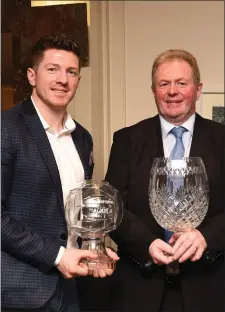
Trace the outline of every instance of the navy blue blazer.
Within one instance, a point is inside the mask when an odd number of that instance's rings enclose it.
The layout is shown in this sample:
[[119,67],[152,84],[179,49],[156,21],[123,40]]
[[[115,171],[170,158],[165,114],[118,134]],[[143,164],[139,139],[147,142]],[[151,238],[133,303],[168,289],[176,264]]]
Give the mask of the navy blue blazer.
[[[67,236],[67,229],[64,212],[62,189],[58,168],[47,136],[30,98],[25,101],[10,110],[2,113],[1,139],[2,177],[2,251],[1,259],[2,275],[2,307],[7,308],[39,308],[51,297],[56,287],[59,275],[58,270],[53,266],[61,245],[66,246]],[[89,132],[76,122],[76,128],[71,134],[83,165],[86,179],[91,179],[94,165],[92,156],[93,144]]]

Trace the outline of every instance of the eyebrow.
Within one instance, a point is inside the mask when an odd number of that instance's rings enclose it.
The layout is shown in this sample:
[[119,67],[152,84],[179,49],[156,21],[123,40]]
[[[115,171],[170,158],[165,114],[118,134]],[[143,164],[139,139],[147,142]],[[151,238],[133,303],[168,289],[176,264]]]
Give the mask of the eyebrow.
[[165,83],[169,83],[176,82],[174,83],[181,82],[187,83],[191,80],[183,78],[179,78],[174,80],[162,79],[157,82],[158,84]]
[[[161,79],[158,81],[162,82],[162,81],[166,82],[170,82],[172,80],[168,79]],[[189,80],[185,78],[178,78],[176,79],[174,80],[176,81],[185,80]]]
[[[61,66],[59,64],[55,63],[48,63],[44,66],[48,67],[46,66],[54,66],[60,68]],[[70,67],[72,66],[68,67],[68,69],[80,70],[78,69],[80,68],[74,67]]]

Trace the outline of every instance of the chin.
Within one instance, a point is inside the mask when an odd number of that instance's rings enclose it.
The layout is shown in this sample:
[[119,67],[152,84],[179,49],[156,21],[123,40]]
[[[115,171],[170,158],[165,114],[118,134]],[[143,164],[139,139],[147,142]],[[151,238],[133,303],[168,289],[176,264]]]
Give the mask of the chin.
[[62,106],[62,107],[67,105],[70,101],[68,99],[64,98],[58,99],[60,98],[54,100],[56,101],[53,102],[55,106]]
[[55,102],[51,105],[53,109],[54,108],[55,110],[59,110],[66,109],[68,104],[69,103],[65,104],[67,103],[57,103]]
[[169,113],[164,115],[166,120],[167,120],[172,123],[175,122],[173,123],[178,123],[183,121],[184,120],[184,116],[185,116],[183,112],[181,113],[177,113],[178,112],[174,113]]
[[168,116],[171,118],[179,118],[183,116],[185,114],[181,113],[177,113],[173,114],[169,114]]
[[182,107],[177,107],[175,110],[175,108],[173,109],[169,109],[164,112],[167,114],[167,116],[174,117],[178,117],[184,115],[185,115],[185,111]]
[[182,111],[176,111],[170,112],[172,111],[168,112],[166,114],[164,114],[170,118],[178,118],[184,115],[184,112]]

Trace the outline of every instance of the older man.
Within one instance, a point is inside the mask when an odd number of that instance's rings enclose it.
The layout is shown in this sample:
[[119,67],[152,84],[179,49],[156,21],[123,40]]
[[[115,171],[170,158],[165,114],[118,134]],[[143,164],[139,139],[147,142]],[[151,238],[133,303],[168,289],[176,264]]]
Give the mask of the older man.
[[[152,89],[159,114],[155,117],[144,120],[132,126],[117,131],[114,136],[106,178],[109,182],[119,189],[123,196],[126,209],[141,221],[143,229],[148,229],[149,233],[145,239],[150,238],[149,257],[144,265],[135,258],[131,243],[135,236],[135,230],[129,233],[122,226],[112,233],[112,237],[118,245],[118,252],[121,258],[116,274],[110,278],[111,301],[115,310],[128,311],[154,312],[158,311],[169,312],[201,312],[224,311],[224,275],[225,223],[224,219],[225,197],[225,126],[203,118],[196,113],[196,102],[201,95],[202,85],[200,78],[200,74],[196,59],[187,51],[174,49],[163,52],[155,60],[152,70]],[[209,181],[210,195],[209,209],[205,218],[200,226],[180,235],[174,235],[165,239],[165,232],[156,222],[151,213],[148,196],[149,175],[154,157],[170,157],[176,143],[176,138],[174,134],[181,126],[185,130],[181,133],[184,156],[201,157],[205,165]],[[166,266],[174,261],[178,261],[180,274],[175,277],[167,275]],[[139,249],[141,254],[143,246],[143,242]]]

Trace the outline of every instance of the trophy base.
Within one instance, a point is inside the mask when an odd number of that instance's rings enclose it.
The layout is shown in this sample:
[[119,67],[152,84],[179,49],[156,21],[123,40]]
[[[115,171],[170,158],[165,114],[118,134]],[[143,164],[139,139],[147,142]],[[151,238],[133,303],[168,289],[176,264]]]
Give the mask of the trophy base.
[[97,258],[99,259],[94,260],[92,259],[86,259],[82,261],[83,264],[84,262],[87,266],[89,270],[98,270],[102,269],[107,270],[107,269],[111,270],[115,270],[116,266],[116,263],[110,259],[110,258],[106,256],[104,257],[101,256]]
[[87,258],[81,261],[81,262],[86,264],[87,265],[89,270],[97,270],[102,269],[107,270],[107,269],[111,270],[115,270],[116,264],[116,262],[114,261],[108,256],[104,246],[104,238],[102,237],[100,238],[85,238],[83,239],[81,249],[84,250],[90,250],[97,254],[99,258],[93,259]]

